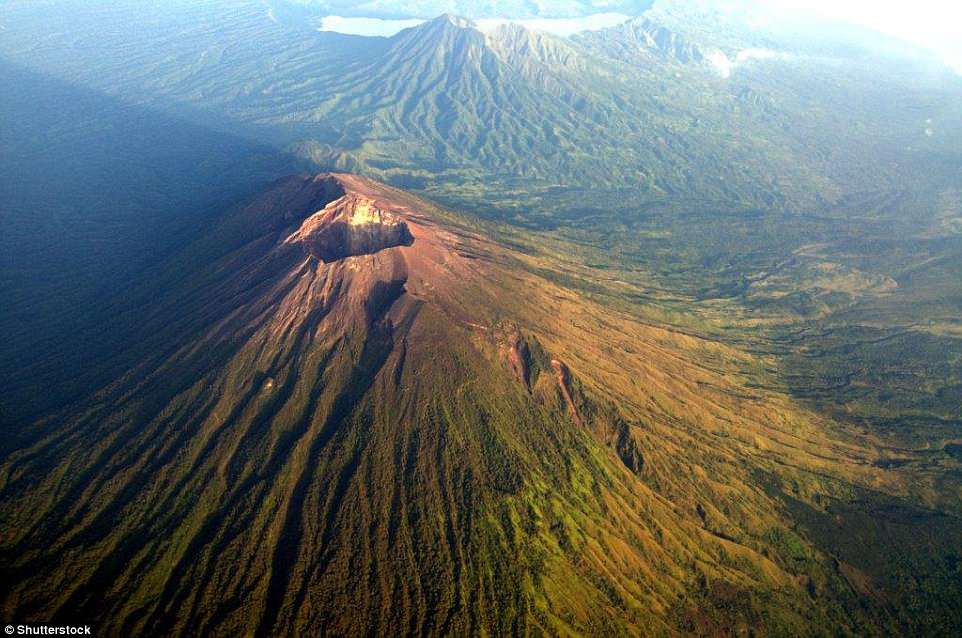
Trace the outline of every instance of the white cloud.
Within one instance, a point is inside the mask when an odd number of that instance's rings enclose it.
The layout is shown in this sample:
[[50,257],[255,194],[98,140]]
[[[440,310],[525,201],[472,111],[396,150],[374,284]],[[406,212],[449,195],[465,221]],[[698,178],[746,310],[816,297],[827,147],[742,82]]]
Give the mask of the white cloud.
[[711,52],[706,56],[709,61],[715,68],[719,75],[724,78],[730,77],[733,64],[724,52],[718,50]]
[[827,18],[864,26],[879,32],[894,36],[936,52],[951,66],[962,74],[962,3],[957,0],[883,0],[768,0],[766,4],[780,8],[811,13]]
[[788,58],[787,54],[781,53],[772,49],[758,48],[749,48],[737,52],[735,63],[742,63],[753,60],[781,59]]
[[789,55],[775,50],[762,48],[748,48],[740,51],[736,54],[734,59],[730,59],[724,52],[716,50],[708,53],[706,57],[715,68],[719,75],[724,78],[728,78],[737,67],[756,60],[789,59]]

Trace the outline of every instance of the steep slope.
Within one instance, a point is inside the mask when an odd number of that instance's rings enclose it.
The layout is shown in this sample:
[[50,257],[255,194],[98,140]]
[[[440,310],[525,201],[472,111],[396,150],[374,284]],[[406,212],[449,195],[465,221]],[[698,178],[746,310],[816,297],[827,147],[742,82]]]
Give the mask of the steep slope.
[[[331,78],[309,118],[344,122],[348,130],[364,128],[363,142],[346,152],[358,163],[387,174],[399,170],[410,172],[409,158],[414,158],[421,169],[461,176],[480,165],[496,169],[502,175],[537,177],[544,175],[547,165],[588,158],[575,141],[589,132],[600,136],[609,117],[608,109],[572,82],[574,70],[565,78],[544,71],[573,56],[564,43],[514,56],[516,42],[503,42],[517,32],[502,28],[490,37],[476,29],[469,21],[447,14],[416,28],[407,30],[390,39],[385,53],[363,62],[336,78]],[[524,62],[548,51],[546,59]],[[335,147],[344,147],[344,139],[332,142]],[[600,177],[600,165],[589,169]],[[541,154],[526,152],[539,147]]]
[[[804,410],[773,390],[760,389],[766,378],[752,359],[730,348],[639,322],[545,278],[550,257],[510,252],[459,217],[416,198],[358,177],[326,174],[288,178],[205,230],[147,284],[164,293],[143,308],[138,363],[90,398],[34,424],[0,466],[0,576],[7,585],[0,600],[5,616],[30,621],[93,621],[101,635],[152,633],[183,635],[346,633],[441,635],[455,633],[611,635],[795,631],[800,627],[872,632],[903,625],[884,602],[854,604],[866,590],[883,602],[890,595],[800,527],[801,511],[816,525],[844,519],[827,513],[856,491],[935,503],[933,486],[878,462],[886,450]],[[948,538],[957,518],[937,519]]]

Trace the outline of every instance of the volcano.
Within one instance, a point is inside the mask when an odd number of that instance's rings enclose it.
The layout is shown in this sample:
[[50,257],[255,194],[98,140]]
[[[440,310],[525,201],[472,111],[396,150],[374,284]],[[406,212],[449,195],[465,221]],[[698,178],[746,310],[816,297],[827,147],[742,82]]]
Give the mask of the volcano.
[[889,626],[883,602],[860,607],[856,600],[884,600],[864,572],[799,526],[799,520],[842,522],[827,505],[858,488],[902,499],[910,489],[878,462],[878,448],[766,386],[754,360],[728,346],[647,323],[548,276],[559,268],[549,253],[518,250],[494,240],[482,225],[399,190],[350,174],[287,177],[198,232],[152,281],[159,293],[139,313],[138,361],[86,399],[37,421],[0,467],[2,609],[7,619],[93,623],[103,635],[394,635],[615,635],[791,631],[827,622],[854,631]]

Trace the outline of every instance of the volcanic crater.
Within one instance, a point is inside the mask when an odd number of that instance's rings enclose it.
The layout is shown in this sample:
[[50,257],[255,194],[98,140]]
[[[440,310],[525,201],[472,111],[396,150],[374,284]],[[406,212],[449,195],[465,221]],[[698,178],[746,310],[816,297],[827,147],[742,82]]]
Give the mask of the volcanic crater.
[[352,256],[372,254],[388,248],[413,245],[414,238],[402,216],[379,202],[362,194],[354,192],[347,192],[327,204],[324,208],[305,219],[298,230],[287,239],[289,243],[301,243],[308,253],[326,263],[337,261]]

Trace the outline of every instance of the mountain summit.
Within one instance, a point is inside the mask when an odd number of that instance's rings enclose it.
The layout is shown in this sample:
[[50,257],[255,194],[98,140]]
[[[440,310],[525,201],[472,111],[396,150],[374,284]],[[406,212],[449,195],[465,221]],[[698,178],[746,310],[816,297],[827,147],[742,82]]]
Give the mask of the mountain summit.
[[304,244],[306,252],[326,262],[336,261],[347,257],[374,253],[393,247],[413,244],[413,239],[407,224],[397,212],[380,208],[376,201],[355,193],[346,194],[328,204],[320,211],[305,220],[297,232],[290,236],[287,241]]

